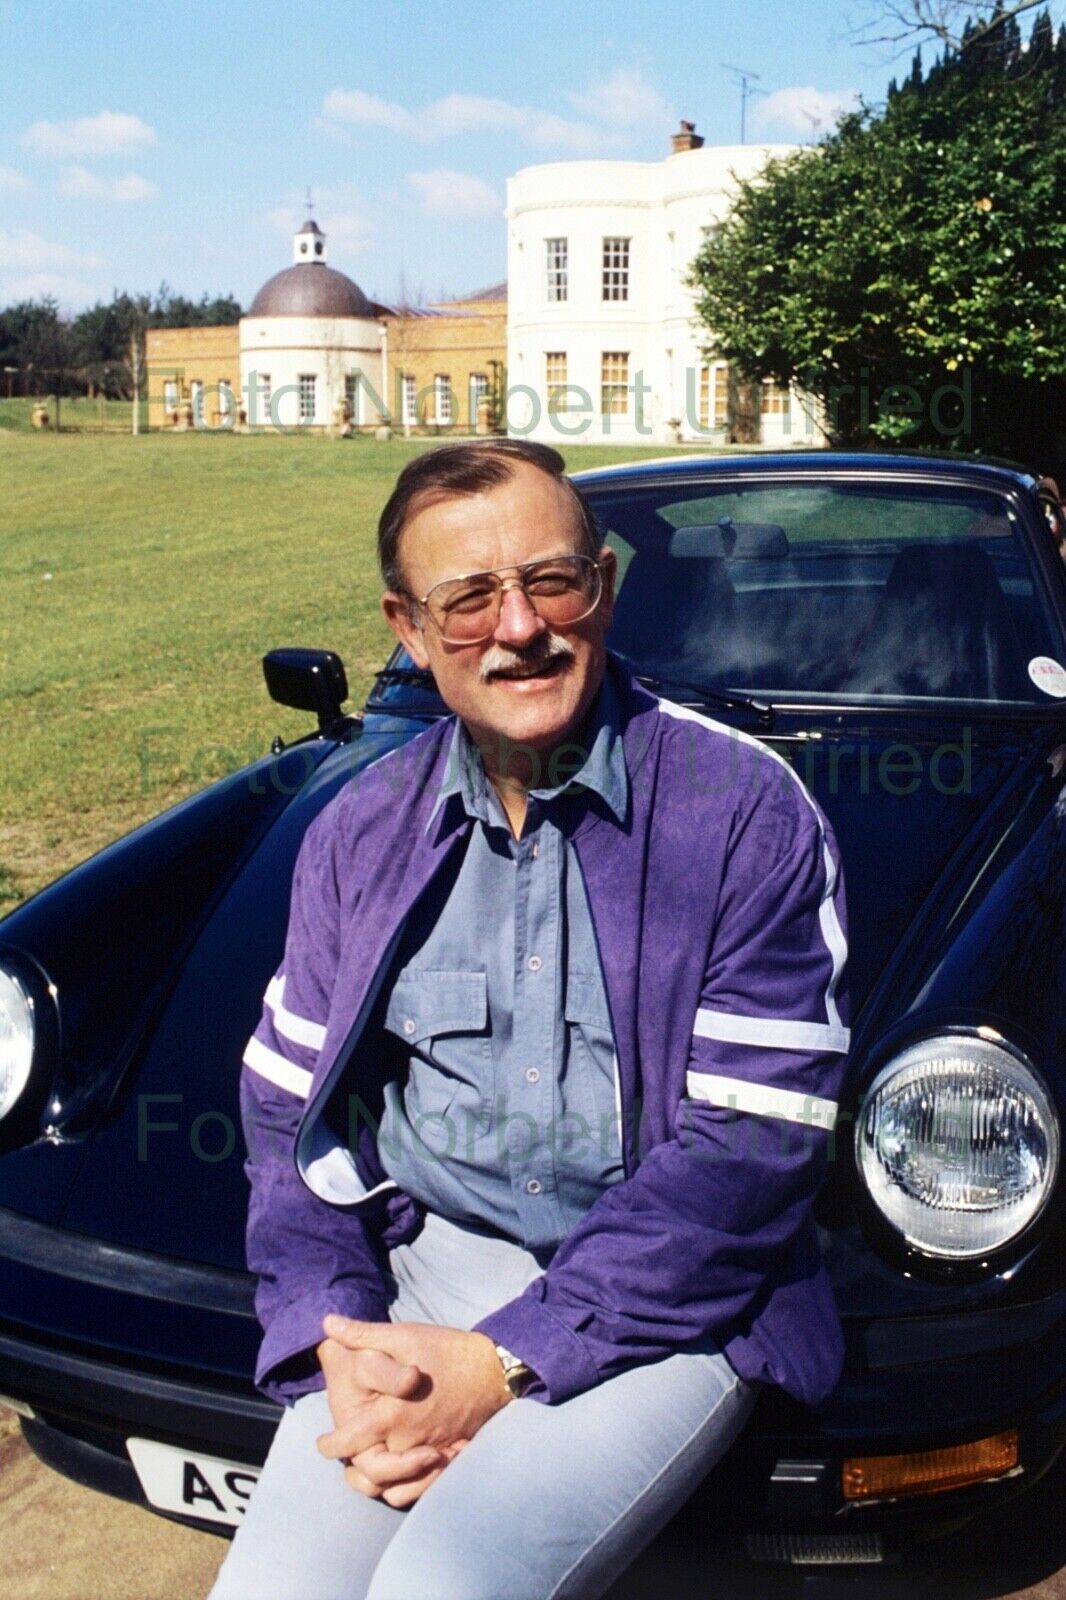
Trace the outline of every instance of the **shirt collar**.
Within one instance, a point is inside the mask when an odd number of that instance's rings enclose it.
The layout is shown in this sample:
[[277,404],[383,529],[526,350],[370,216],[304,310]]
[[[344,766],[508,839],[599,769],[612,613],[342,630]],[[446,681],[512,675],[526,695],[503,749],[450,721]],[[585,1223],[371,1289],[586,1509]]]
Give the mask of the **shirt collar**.
[[[630,795],[621,730],[621,713],[617,692],[607,672],[594,701],[581,737],[561,747],[556,759],[560,770],[560,782],[530,789],[530,797],[544,804],[567,794],[591,790],[598,794],[621,824],[625,821]],[[463,814],[486,823],[498,820],[480,754],[461,720],[456,720],[438,794],[427,823],[427,831],[441,809],[454,800],[452,824],[456,825]]]

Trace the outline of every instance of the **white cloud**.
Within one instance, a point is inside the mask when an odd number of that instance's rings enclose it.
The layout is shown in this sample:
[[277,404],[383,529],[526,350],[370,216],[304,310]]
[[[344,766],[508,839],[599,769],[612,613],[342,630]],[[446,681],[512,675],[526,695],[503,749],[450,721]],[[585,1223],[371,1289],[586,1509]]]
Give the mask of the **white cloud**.
[[830,131],[843,113],[856,108],[859,102],[858,92],[851,89],[826,91],[807,86],[795,86],[778,90],[758,102],[755,114],[755,125],[762,131],[774,125],[810,137]]
[[0,165],[0,195],[9,195],[28,192],[32,186],[29,181],[19,172],[10,166]]
[[436,100],[427,106],[420,120],[429,137],[447,136],[475,131],[513,129],[520,132],[531,113],[500,98],[454,93]]
[[76,251],[64,245],[52,242],[28,229],[0,230],[0,269],[14,269],[29,272],[38,272],[71,267],[84,269],[99,267],[104,264],[100,257],[92,253]]
[[159,193],[158,187],[139,175],[132,173],[120,178],[103,178],[80,165],[63,168],[59,181],[60,192],[67,196],[89,198],[118,203],[133,203],[155,199]]
[[564,118],[552,113],[530,113],[523,132],[527,142],[539,148],[549,147],[563,149],[572,154],[600,155],[619,146],[620,134],[584,122]]
[[670,124],[674,119],[672,111],[658,91],[636,71],[617,69],[609,78],[594,84],[584,93],[568,95],[570,102],[580,114],[609,125],[628,128],[644,128]]
[[156,131],[136,115],[103,110],[96,114],[59,122],[43,120],[33,123],[22,136],[22,144],[39,156],[54,158],[86,160],[143,150],[157,143]]
[[27,299],[39,299],[46,296],[52,296],[59,302],[62,309],[69,310],[79,307],[92,300],[99,291],[83,281],[67,275],[46,273],[33,273],[0,280],[0,297],[6,303]]
[[333,134],[351,125],[383,128],[418,142],[432,144],[442,139],[472,132],[511,132],[527,144],[538,147],[560,147],[575,153],[596,153],[615,146],[618,136],[598,126],[496,98],[456,93],[444,96],[415,111],[357,90],[333,90],[324,101],[319,126]]
[[470,217],[501,216],[502,202],[490,186],[477,176],[449,169],[437,169],[432,171],[411,172],[408,179],[420,193],[426,210],[433,213],[455,217]]
[[336,89],[326,96],[323,106],[323,116],[328,123],[343,123],[381,127],[411,137],[417,136],[417,130],[410,112],[400,106],[359,90]]

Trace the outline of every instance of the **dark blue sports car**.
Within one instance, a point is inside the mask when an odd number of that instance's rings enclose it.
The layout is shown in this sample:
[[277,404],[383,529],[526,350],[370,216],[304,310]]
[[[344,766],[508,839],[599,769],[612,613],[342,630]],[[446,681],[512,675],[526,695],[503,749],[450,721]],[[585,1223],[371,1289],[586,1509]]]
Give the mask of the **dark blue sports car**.
[[[662,461],[579,476],[618,559],[620,583],[610,643],[645,685],[767,741],[808,783],[832,821],[845,859],[852,926],[853,1090],[836,1130],[831,1177],[817,1204],[821,1242],[844,1320],[849,1355],[839,1388],[815,1411],[766,1390],[750,1430],[697,1497],[761,1558],[821,1563],[879,1561],[903,1545],[997,1511],[1037,1482],[1066,1443],[1066,1281],[1061,1147],[1066,1080],[1066,524],[1053,494],[1018,469],[960,459],[802,454]],[[0,922],[0,1399],[16,1406],[33,1449],[63,1473],[201,1525],[234,1526],[249,1496],[279,1414],[250,1379],[259,1336],[242,1248],[247,1195],[236,1097],[241,1056],[282,949],[293,860],[308,822],[351,776],[444,713],[432,681],[397,652],[382,670],[362,714],[346,713],[344,667],[331,652],[277,650],[264,662],[270,693],[315,715],[306,737],[206,789],[80,866]]]

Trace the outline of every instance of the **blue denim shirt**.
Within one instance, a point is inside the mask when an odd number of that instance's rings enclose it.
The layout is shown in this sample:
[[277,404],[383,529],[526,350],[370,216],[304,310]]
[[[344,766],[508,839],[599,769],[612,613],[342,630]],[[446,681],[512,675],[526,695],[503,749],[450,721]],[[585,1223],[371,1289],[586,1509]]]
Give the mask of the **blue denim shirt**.
[[628,782],[620,737],[617,695],[607,680],[593,707],[584,735],[585,760],[563,784],[530,790],[523,836],[516,840],[467,730],[458,722],[436,809],[453,806],[476,821],[459,872],[442,907],[430,902],[412,917],[386,1001],[385,1026],[408,1054],[401,1081],[388,1086],[379,1139],[382,1165],[401,1188],[443,1216],[496,1228],[531,1249],[553,1250],[606,1188],[624,1176],[617,1108],[614,1039],[592,922],[578,860],[552,812],[559,797],[576,786],[595,790],[620,820],[627,814]]

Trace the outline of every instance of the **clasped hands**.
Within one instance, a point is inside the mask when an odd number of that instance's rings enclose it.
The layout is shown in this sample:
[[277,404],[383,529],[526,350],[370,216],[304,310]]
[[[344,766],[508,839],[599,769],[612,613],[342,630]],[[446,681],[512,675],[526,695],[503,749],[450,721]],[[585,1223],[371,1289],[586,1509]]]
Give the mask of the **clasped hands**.
[[316,1440],[321,1455],[344,1462],[349,1485],[398,1509],[413,1505],[490,1417],[512,1399],[502,1379],[501,1365],[492,1342],[485,1334],[420,1323],[373,1323],[332,1315],[324,1320],[325,1338],[317,1349],[335,1429]]

